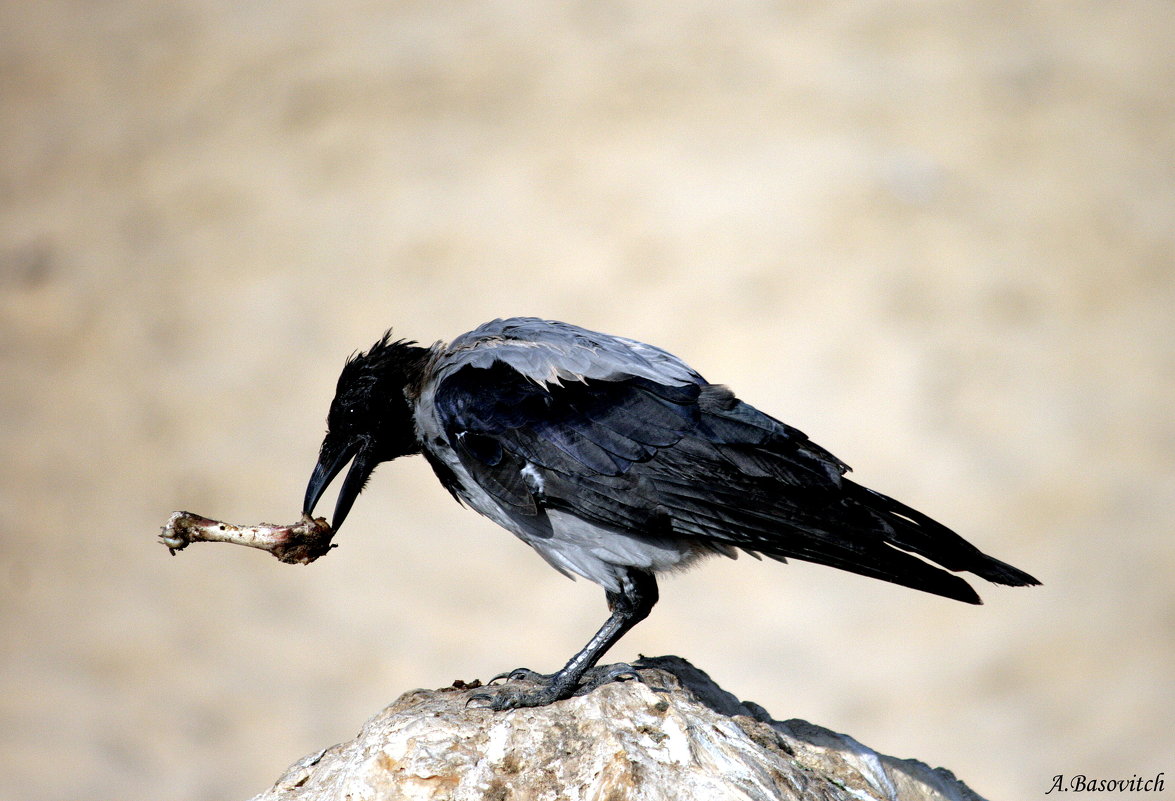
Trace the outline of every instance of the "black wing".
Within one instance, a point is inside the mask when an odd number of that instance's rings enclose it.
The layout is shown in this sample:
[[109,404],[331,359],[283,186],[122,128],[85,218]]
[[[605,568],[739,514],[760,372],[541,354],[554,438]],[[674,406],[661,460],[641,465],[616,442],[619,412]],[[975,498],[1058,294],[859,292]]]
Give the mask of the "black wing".
[[538,515],[541,506],[562,510],[607,529],[692,540],[724,553],[734,548],[783,560],[791,556],[972,603],[981,602],[968,583],[906,552],[912,552],[952,570],[969,570],[989,580],[1009,584],[1036,583],[1030,576],[986,556],[950,530],[918,512],[843,478],[847,466],[796,430],[739,401],[726,388],[705,383],[667,384],[636,376],[545,384],[528,379],[503,361],[484,367],[466,365],[446,376],[436,390],[435,406],[447,438],[472,476],[502,505],[522,515]]

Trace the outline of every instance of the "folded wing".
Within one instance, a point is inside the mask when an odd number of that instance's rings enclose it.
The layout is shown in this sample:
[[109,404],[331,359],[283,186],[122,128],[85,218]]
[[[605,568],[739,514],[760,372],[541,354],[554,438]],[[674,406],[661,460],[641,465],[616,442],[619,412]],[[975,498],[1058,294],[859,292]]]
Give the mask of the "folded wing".
[[433,404],[444,434],[472,478],[501,505],[520,515],[541,515],[545,507],[564,511],[606,529],[659,538],[673,537],[731,555],[734,548],[783,560],[790,557],[834,567],[967,602],[981,602],[968,583],[929,562],[1005,584],[1037,583],[1032,577],[983,554],[952,531],[912,509],[843,478],[849,467],[798,431],[740,401],[724,387],[712,385],[669,353],[638,343],[560,324],[557,329],[536,320],[529,331],[525,321],[494,321],[500,329],[454,342],[439,372]]

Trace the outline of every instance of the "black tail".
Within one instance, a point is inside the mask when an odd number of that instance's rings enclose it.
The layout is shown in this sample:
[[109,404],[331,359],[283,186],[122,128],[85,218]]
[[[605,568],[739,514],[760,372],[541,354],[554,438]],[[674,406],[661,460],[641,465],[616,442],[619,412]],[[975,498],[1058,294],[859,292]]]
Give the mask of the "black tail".
[[1027,573],[983,553],[950,529],[927,516],[885,495],[845,480],[846,490],[855,495],[857,501],[881,516],[895,531],[889,540],[893,545],[920,555],[952,571],[967,571],[996,584],[1011,586],[1033,586],[1042,583]]

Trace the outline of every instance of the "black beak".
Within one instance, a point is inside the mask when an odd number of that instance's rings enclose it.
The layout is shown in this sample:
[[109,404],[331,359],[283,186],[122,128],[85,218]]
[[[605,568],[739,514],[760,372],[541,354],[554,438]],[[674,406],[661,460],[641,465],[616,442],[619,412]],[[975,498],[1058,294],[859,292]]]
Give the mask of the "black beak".
[[338,446],[329,439],[324,441],[318,462],[315,467],[307,487],[304,503],[304,513],[310,516],[325,489],[348,462],[352,463],[337,498],[331,524],[335,532],[339,529],[375,466],[368,458],[369,449],[363,448],[363,441],[354,441]]

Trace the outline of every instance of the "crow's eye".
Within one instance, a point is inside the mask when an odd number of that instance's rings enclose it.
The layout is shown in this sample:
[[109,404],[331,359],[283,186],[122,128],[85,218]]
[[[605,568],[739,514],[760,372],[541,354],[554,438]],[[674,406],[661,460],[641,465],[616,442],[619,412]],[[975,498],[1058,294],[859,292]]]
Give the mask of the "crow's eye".
[[352,404],[340,405],[333,406],[328,416],[328,423],[333,426],[343,427],[351,425],[355,423],[359,416],[359,410],[357,406]]

